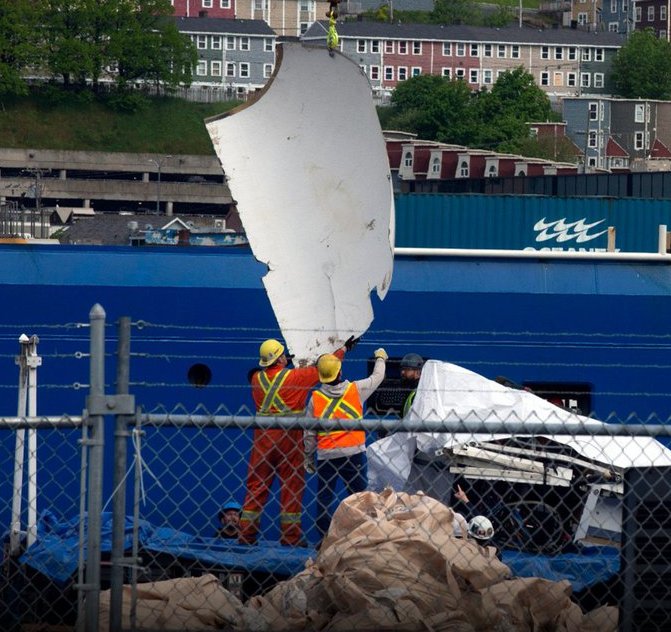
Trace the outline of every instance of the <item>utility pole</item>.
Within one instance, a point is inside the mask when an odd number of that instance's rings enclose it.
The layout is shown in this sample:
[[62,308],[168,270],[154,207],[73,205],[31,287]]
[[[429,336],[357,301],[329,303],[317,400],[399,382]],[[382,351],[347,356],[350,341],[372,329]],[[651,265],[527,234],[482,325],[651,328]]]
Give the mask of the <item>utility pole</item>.
[[519,0],[519,28],[522,28],[523,24],[523,3],[522,5],[523,0]]
[[157,169],[157,181],[156,204],[156,214],[160,214],[160,199],[161,171],[161,167],[165,161],[173,157],[172,155],[167,155],[158,160],[154,159],[149,159],[149,161],[156,165]]

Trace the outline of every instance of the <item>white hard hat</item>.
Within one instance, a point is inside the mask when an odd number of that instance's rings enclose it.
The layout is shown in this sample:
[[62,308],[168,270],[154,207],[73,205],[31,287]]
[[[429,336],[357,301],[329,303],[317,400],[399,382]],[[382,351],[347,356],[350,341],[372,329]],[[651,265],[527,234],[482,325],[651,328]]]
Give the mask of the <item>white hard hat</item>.
[[491,521],[486,516],[479,515],[471,519],[468,524],[468,534],[472,537],[479,540],[489,540],[494,534],[494,529]]

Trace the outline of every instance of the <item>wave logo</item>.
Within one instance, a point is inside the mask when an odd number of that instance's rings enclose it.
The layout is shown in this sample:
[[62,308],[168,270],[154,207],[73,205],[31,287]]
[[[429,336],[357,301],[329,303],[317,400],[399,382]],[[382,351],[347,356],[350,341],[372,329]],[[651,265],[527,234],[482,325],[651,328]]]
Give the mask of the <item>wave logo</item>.
[[539,233],[536,238],[536,242],[543,242],[555,239],[557,243],[563,243],[573,240],[577,243],[584,243],[600,237],[608,232],[608,229],[590,234],[589,230],[606,221],[605,219],[592,223],[586,223],[586,217],[574,222],[566,222],[566,218],[548,222],[544,217],[534,225],[534,230]]

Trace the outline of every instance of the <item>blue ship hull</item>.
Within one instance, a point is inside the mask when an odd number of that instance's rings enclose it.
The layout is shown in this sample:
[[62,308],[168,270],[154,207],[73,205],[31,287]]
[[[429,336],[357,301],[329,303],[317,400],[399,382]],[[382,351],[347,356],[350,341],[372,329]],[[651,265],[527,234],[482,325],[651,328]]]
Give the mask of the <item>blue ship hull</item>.
[[[15,414],[18,370],[14,363],[20,334],[39,335],[38,415],[82,414],[88,385],[88,313],[96,302],[103,306],[107,315],[107,393],[114,393],[116,336],[115,322],[124,315],[132,318],[130,389],[143,411],[243,413],[252,407],[246,373],[256,365],[259,342],[280,333],[261,281],[265,270],[249,252],[210,248],[132,248],[21,246],[0,247],[0,268],[3,276],[0,327],[0,378],[7,416]],[[503,375],[518,383],[579,384],[589,390],[589,412],[602,419],[669,417],[668,363],[669,347],[668,315],[671,310],[671,266],[660,262],[631,261],[523,259],[471,256],[422,258],[398,256],[391,287],[385,301],[374,300],[375,320],[345,364],[348,377],[366,376],[372,350],[383,345],[394,358],[411,351],[461,365],[490,378]],[[143,459],[162,483],[141,513],[146,520],[208,535],[218,506],[230,493],[242,499],[251,432],[238,430],[161,429],[147,429]],[[39,511],[56,506],[65,517],[78,512],[76,475],[58,472],[78,472],[77,432],[51,431],[40,439]],[[107,433],[106,470],[112,465],[112,422]],[[13,451],[13,435],[2,440],[8,465]],[[9,524],[9,503],[0,505],[0,523]],[[2,483],[10,498],[11,468],[7,466]],[[309,486],[304,506],[312,508],[314,490]],[[105,499],[111,494],[111,474],[106,477]],[[267,515],[276,516],[277,508],[271,503]],[[272,525],[266,531],[269,537],[277,536]],[[181,490],[175,499],[169,490]]]

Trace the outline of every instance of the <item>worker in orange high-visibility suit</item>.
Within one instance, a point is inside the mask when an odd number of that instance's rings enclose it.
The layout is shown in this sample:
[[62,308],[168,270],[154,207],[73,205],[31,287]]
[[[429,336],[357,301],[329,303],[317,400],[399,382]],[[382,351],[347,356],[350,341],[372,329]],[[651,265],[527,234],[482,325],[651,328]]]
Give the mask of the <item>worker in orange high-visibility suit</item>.
[[[299,429],[255,429],[252,449],[248,468],[246,496],[240,519],[239,542],[243,544],[254,544],[257,540],[261,513],[267,500],[274,477],[278,474],[280,481],[280,520],[281,544],[293,546],[303,545],[301,521],[302,500],[305,483],[303,431]],[[258,416],[302,416],[311,389],[319,382],[319,374],[316,366],[287,369],[288,359],[283,345],[278,340],[270,339],[261,344],[259,352],[259,365],[261,369],[251,375],[252,394]],[[334,353],[340,360],[357,342],[351,337],[342,348]]]
[[[328,529],[331,518],[331,505],[335,496],[337,481],[341,479],[349,495],[364,491],[368,486],[365,432],[360,430],[305,431],[306,462],[310,463],[317,452],[316,470],[318,481],[316,525],[322,539]],[[375,363],[373,371],[368,378],[351,382],[342,379],[341,360],[336,355],[326,354],[320,357],[317,364],[321,385],[320,389],[314,391],[306,407],[306,416],[324,419],[363,419],[363,404],[382,382],[385,376],[387,353],[381,348],[374,351]]]

